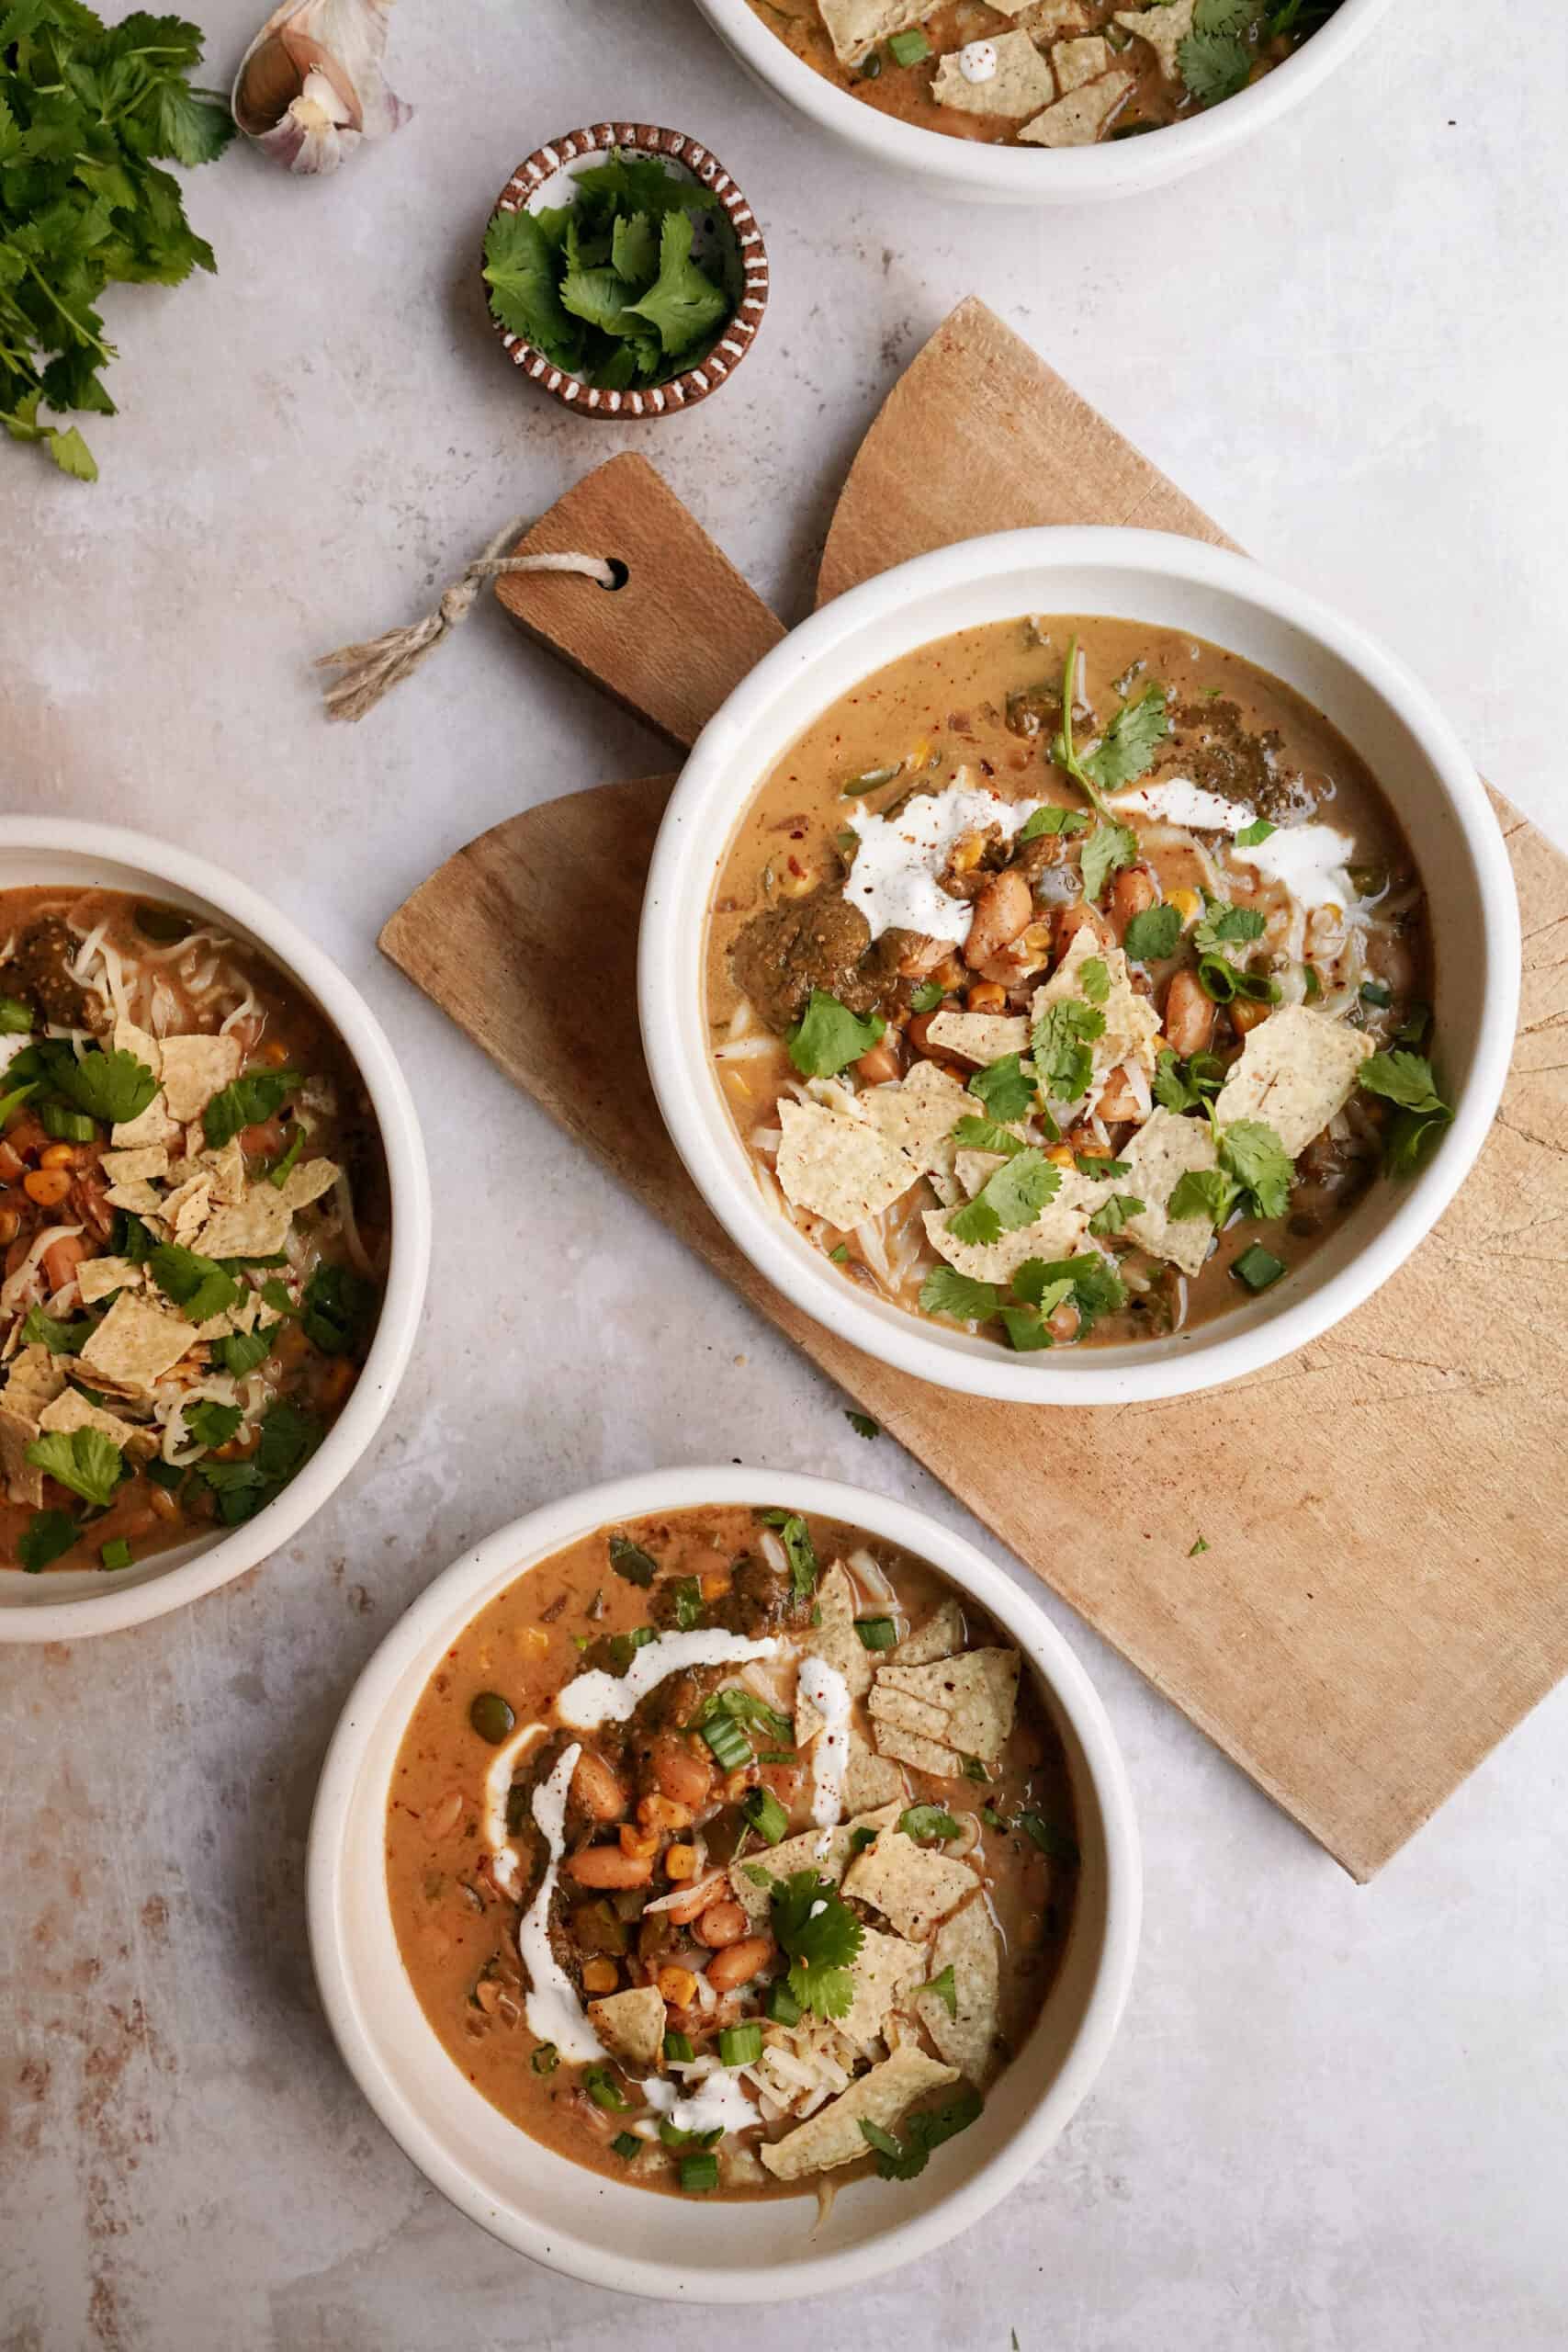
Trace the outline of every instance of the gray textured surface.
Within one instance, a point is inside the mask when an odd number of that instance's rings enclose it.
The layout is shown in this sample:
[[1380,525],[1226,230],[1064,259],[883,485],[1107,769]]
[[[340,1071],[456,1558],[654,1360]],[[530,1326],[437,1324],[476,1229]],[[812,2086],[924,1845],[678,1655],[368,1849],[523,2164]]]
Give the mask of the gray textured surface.
[[[318,650],[402,617],[511,511],[538,509],[613,447],[642,447],[782,611],[798,615],[841,468],[894,373],[957,297],[979,291],[1246,544],[1386,635],[1438,689],[1496,784],[1562,838],[1554,681],[1568,625],[1568,453],[1559,411],[1568,364],[1568,251],[1557,179],[1568,34],[1539,10],[1532,55],[1502,44],[1469,0],[1394,12],[1357,65],[1271,141],[1163,195],[1078,215],[952,211],[853,168],[768,108],[679,0],[407,0],[393,28],[394,83],[421,110],[400,138],[320,186],[284,181],[244,154],[191,180],[190,209],[220,252],[217,281],[113,298],[120,416],[92,432],[105,479],[89,492],[0,448],[0,711],[6,804],[113,817],[182,839],[269,887],[363,984],[403,1050],[427,1119],[439,1230],[424,1344],[371,1461],[304,1538],[236,1587],[139,1634],[0,1661],[1,1993],[10,2028],[0,2161],[0,2343],[7,2352],[423,2352],[427,2346],[610,2349],[676,2324],[529,2267],[451,2212],[385,2138],[341,2070],[315,2007],[301,1935],[301,1843],[323,1741],[355,1672],[401,1607],[468,1539],[563,1487],[664,1460],[770,1458],[882,1484],[958,1515],[890,1444],[854,1439],[833,1393],[579,1158],[375,954],[377,924],[459,842],[523,803],[664,763],[658,747],[484,610],[437,664],[357,732],[321,725],[306,663]],[[1359,1893],[1185,1724],[1069,1620],[1125,1741],[1145,1830],[1150,1893],[1144,1964],[1123,2036],[1098,2091],[1057,2151],[986,2228],[836,2312],[760,2314],[742,2332],[762,2352],[878,2340],[1046,2352],[1547,2351],[1568,2334],[1562,1818],[1568,1697],[1545,1705],[1369,1891]],[[473,257],[490,198],[536,140],[614,107],[704,136],[742,180],[768,230],[776,285],[766,336],[739,383],[690,418],[641,432],[584,427],[516,383],[484,326]],[[241,0],[209,0],[214,79],[235,61],[252,25]]]

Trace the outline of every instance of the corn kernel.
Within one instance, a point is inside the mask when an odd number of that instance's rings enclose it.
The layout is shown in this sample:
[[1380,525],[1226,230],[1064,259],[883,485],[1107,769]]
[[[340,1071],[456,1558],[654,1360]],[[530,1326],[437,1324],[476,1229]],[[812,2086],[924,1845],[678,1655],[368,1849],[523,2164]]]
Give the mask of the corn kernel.
[[731,1580],[729,1571],[726,1569],[706,1572],[700,1580],[701,1597],[705,1600],[716,1600],[729,1592]]
[[44,1207],[57,1207],[65,1198],[71,1188],[72,1177],[68,1170],[58,1168],[49,1168],[29,1171],[23,1180],[24,1191],[34,1203]]
[[974,984],[966,990],[965,1002],[968,1010],[976,1012],[1000,1012],[1005,1008],[1006,992],[999,983],[982,981]]
[[741,1767],[727,1775],[722,1784],[725,1802],[738,1803],[753,1782],[754,1774],[751,1767]]
[[921,768],[931,759],[932,748],[929,739],[922,738],[916,743],[908,756],[904,765],[909,768]]
[[74,1163],[74,1153],[71,1144],[61,1141],[50,1145],[39,1154],[39,1166],[45,1169],[72,1168]]
[[1168,892],[1168,902],[1179,910],[1184,926],[1193,922],[1201,911],[1201,900],[1200,893],[1193,889],[1180,888]]
[[265,1064],[274,1068],[282,1068],[288,1060],[288,1047],[279,1040],[274,1039],[267,1042],[261,1050],[260,1059]]
[[1063,1142],[1047,1148],[1045,1154],[1046,1159],[1060,1168],[1070,1169],[1074,1164],[1074,1156],[1069,1147]]
[[664,1856],[664,1869],[671,1881],[679,1883],[692,1879],[694,1874],[696,1860],[695,1849],[688,1844],[672,1844]]
[[541,1657],[547,1653],[549,1646],[549,1636],[543,1627],[528,1626],[523,1629],[518,1638],[518,1645],[525,1656]]
[[961,839],[951,853],[951,864],[954,873],[968,873],[977,865],[986,846],[985,837],[979,832],[971,832]]
[[691,2006],[696,1996],[696,1978],[691,1971],[674,1964],[669,1964],[659,1969],[655,1979],[656,1988],[668,2006],[684,2009]]
[[618,1834],[621,1849],[624,1854],[638,1860],[649,1859],[657,1852],[659,1842],[658,1834],[651,1830],[639,1830],[628,1823],[622,1823]]
[[616,1963],[608,1958],[595,1958],[585,1962],[582,1972],[583,1989],[592,1994],[603,1994],[614,1991],[618,1982],[619,1973]]
[[653,1831],[682,1829],[692,1826],[693,1815],[690,1806],[655,1792],[640,1799],[637,1808],[638,1817],[645,1828]]

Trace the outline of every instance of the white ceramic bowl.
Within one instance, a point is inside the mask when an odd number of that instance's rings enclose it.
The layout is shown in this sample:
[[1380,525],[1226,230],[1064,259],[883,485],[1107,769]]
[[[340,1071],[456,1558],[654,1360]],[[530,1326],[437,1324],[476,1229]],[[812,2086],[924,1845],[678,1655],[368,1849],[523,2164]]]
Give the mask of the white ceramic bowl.
[[[639,944],[639,1003],[644,1046],[661,1110],[686,1168],[739,1248],[795,1304],[874,1358],[948,1387],[1014,1401],[1084,1406],[1185,1394],[1256,1371],[1313,1339],[1368,1297],[1409,1255],[1456,1193],[1488,1133],[1507,1069],[1517,1012],[1520,953],[1517,906],[1506,850],[1482,784],[1459,741],[1423,687],[1383,649],[1312,598],[1239,556],[1181,537],[1110,528],[1024,530],[962,543],[908,561],[834,601],[792,632],[734,691],[694,745],[662,821],[650,870]],[[1435,1012],[1439,1062],[1457,1100],[1457,1116],[1427,1164],[1411,1182],[1380,1182],[1299,1271],[1220,1317],[1160,1340],[1021,1354],[876,1301],[848,1282],[783,1216],[732,1124],[709,1055],[702,984],[707,906],[737,821],[774,762],[827,706],[889,662],[951,632],[1029,613],[1113,616],[1190,631],[1277,674],[1323,711],[1368,761],[1407,832],[1427,891],[1436,962]]]
[[[345,2060],[378,2115],[410,2157],[459,2209],[513,2248],[595,2286],[698,2303],[767,2301],[852,2287],[940,2245],[980,2218],[1042,2157],[1089,2090],[1116,2031],[1134,1968],[1143,1894],[1137,1834],[1124,1769],[1104,1709],[1074,1654],[1036,1604],[970,1544],[904,1504],[849,1487],[795,1475],[728,1466],[660,1471],[608,1484],[539,1510],[491,1536],[441,1575],[388,1635],[354,1689],[328,1750],[310,1830],[307,1894],[311,1952],[327,2017]],[[555,2154],[512,2125],[467,2081],[428,2026],[400,1960],[388,1900],[384,1857],[386,1804],[400,1741],[430,1675],[464,1627],[509,1584],[584,1534],[633,1518],[715,1503],[784,1507],[840,1518],[930,1562],[985,1607],[1021,1646],[1065,1747],[1074,1792],[1081,1857],[1072,1928],[1061,1972],[1029,2042],[990,2091],[981,2120],[937,2153],[919,2182],[895,2187],[872,2179],[843,2189],[818,2231],[812,2199],[707,2202],[687,2230],[669,2199],[606,2179]]]
[[0,1574],[0,1643],[77,1639],[149,1621],[217,1589],[280,1547],[328,1500],[371,1442],[391,1401],[412,1350],[427,1280],[431,1231],[428,1176],[413,1102],[383,1031],[349,980],[289,920],[235,876],[171,844],[123,829],[28,816],[0,819],[0,888],[49,885],[109,888],[173,903],[220,926],[271,957],[311,998],[338,1033],[363,1078],[379,1128],[390,1182],[393,1245],[381,1313],[367,1363],[345,1407],[314,1456],[273,1502],[249,1521],[154,1555],[128,1570]]
[[871,162],[920,177],[932,192],[962,200],[1036,204],[1075,203],[1129,194],[1162,186],[1214,159],[1273,124],[1314,91],[1355,51],[1390,5],[1390,0],[1343,0],[1336,14],[1299,51],[1238,96],[1184,121],[1140,136],[1083,148],[1050,149],[989,145],[943,134],[889,118],[833,85],[795,56],[744,0],[696,0],[696,5],[749,74],[778,100]]

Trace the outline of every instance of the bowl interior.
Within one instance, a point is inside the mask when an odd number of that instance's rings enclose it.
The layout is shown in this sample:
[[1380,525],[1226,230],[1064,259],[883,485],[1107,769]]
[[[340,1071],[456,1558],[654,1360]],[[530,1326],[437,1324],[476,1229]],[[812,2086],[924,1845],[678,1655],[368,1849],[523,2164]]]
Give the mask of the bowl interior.
[[[1367,760],[1405,829],[1427,890],[1436,955],[1436,1023],[1441,1068],[1461,1103],[1461,1116],[1432,1162],[1432,1176],[1464,1150],[1464,1091],[1489,1039],[1495,1046],[1498,997],[1480,948],[1488,930],[1479,853],[1502,854],[1477,781],[1456,744],[1446,761],[1432,747],[1448,734],[1434,712],[1421,729],[1350,650],[1358,641],[1320,615],[1309,628],[1273,605],[1263,573],[1255,593],[1187,566],[1251,575],[1251,566],[1155,534],[1039,531],[1004,536],[926,558],[827,608],[793,638],[717,716],[694,752],[661,837],[645,941],[661,969],[644,980],[645,1020],[656,998],[660,1032],[649,1044],[666,1109],[700,1183],[750,1254],[776,1258],[778,1276],[830,1327],[852,1306],[870,1346],[908,1361],[911,1330],[932,1362],[983,1368],[1008,1384],[995,1394],[1050,1393],[1064,1402],[1157,1363],[1184,1369],[1165,1385],[1202,1385],[1204,1362],[1238,1337],[1278,1325],[1342,1280],[1383,1237],[1410,1248],[1431,1216],[1424,1184],[1379,1182],[1302,1268],[1267,1293],[1191,1329],[1145,1342],[1008,1359],[995,1342],[926,1323],[848,1286],[785,1217],[731,1122],[708,1052],[702,982],[707,903],[735,829],[756,786],[804,728],[836,698],[888,662],[953,631],[1031,613],[1113,616],[1192,632],[1275,673],[1322,710]],[[1450,794],[1469,794],[1477,829],[1473,836]],[[886,589],[902,576],[908,594]],[[1105,553],[1077,554],[1090,541]]]
[[[0,889],[28,887],[104,888],[166,902],[220,928],[280,968],[343,1039],[372,1093],[389,1158],[395,1233],[400,1207],[389,1129],[372,1074],[365,1069],[339,1010],[322,1001],[305,975],[224,906],[132,859],[101,852],[9,842],[0,831]],[[84,1620],[107,1603],[121,1623],[156,1611],[130,1602],[139,1589],[162,1582],[241,1537],[251,1559],[259,1558],[288,1532],[278,1521],[276,1538],[266,1532],[276,1504],[237,1531],[220,1527],[117,1571],[53,1570],[36,1576],[11,1572],[0,1577],[0,1616],[20,1621],[36,1612],[72,1605]],[[311,1510],[324,1500],[378,1422],[398,1374],[400,1348],[389,1283],[380,1321],[360,1381],[315,1456],[280,1498],[311,1496]],[[400,1270],[400,1288],[412,1277],[423,1287],[423,1274],[410,1266]]]
[[[508,2244],[572,2275],[635,2292],[727,2301],[775,2300],[863,2277],[973,2221],[1037,2157],[1081,2097],[1100,2058],[1080,2047],[1091,2012],[1108,2040],[1136,1941],[1136,1896],[1122,1824],[1115,1848],[1097,1775],[1057,1681],[1102,1721],[1081,1671],[1050,1626],[1007,1579],[914,1514],[846,1489],[786,1479],[730,1472],[664,1474],[650,1505],[651,1482],[627,1482],[617,1508],[602,1489],[536,1520],[502,1532],[443,1576],[390,1638],[351,1702],[329,1759],[310,1838],[311,1938],[330,2015],[350,2064],[388,2128],[446,2195]],[[976,1596],[1020,1642],[1068,1756],[1082,1858],[1074,1918],[1061,1971],[1028,2043],[989,2092],[982,2119],[939,2152],[915,2184],[858,2183],[843,2189],[819,2229],[815,2199],[709,2203],[671,2264],[671,2200],[604,2179],[552,2152],[508,2122],[460,2074],[427,2024],[399,1958],[386,1886],[384,1815],[403,1729],[430,1674],[463,1626],[505,1587],[569,1543],[629,1510],[676,1507],[671,1478],[683,1482],[681,1503],[739,1498],[838,1512],[872,1528],[897,1510],[900,1541],[953,1576],[957,1555],[976,1562]],[[1032,2118],[1031,2146],[1020,2159],[1016,2136]]]

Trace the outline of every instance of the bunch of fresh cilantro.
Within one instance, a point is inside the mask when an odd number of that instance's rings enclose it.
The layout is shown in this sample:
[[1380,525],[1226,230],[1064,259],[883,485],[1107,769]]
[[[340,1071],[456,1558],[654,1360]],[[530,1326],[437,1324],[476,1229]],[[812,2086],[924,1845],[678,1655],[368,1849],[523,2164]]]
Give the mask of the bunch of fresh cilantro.
[[234,131],[226,100],[191,85],[187,77],[203,51],[200,28],[178,18],[136,12],[110,29],[80,0],[0,0],[0,423],[16,441],[41,442],[61,469],[85,481],[97,479],[97,466],[79,429],[45,423],[39,412],[115,413],[101,371],[117,356],[96,305],[109,283],[138,281],[176,284],[195,267],[215,268],[211,249],[186,223],[178,181],[156,165],[160,157],[192,165],[216,158]]
[[[706,190],[653,160],[614,150],[607,160],[575,175],[577,197],[568,207],[496,212],[485,238],[485,277],[492,313],[501,325],[595,389],[612,390],[658,387],[702,362],[739,308],[742,281],[739,251],[727,216]],[[709,219],[715,230],[704,261],[694,256],[695,223]]]

